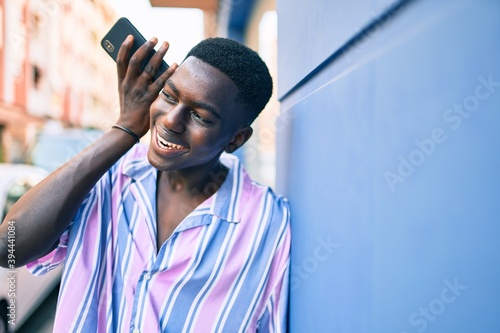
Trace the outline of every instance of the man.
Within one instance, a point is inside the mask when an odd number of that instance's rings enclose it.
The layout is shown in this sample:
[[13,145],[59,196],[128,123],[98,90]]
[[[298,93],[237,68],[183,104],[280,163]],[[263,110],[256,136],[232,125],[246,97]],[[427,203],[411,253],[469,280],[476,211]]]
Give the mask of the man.
[[[252,135],[251,123],[269,100],[273,86],[267,68],[257,54],[239,43],[223,38],[208,39],[194,47],[180,66],[174,64],[156,81],[151,80],[169,46],[165,42],[141,73],[139,66],[158,41],[154,37],[128,59],[133,39],[130,35],[120,48],[117,59],[121,112],[117,124],[87,149],[57,170],[29,192],[13,207],[0,227],[2,266],[7,265],[7,221],[16,221],[16,265],[27,264],[34,274],[43,274],[65,261],[54,332],[285,332],[290,240],[288,203],[268,188],[252,182],[236,158],[229,155],[243,145]],[[152,138],[149,147],[134,144],[150,129]]]

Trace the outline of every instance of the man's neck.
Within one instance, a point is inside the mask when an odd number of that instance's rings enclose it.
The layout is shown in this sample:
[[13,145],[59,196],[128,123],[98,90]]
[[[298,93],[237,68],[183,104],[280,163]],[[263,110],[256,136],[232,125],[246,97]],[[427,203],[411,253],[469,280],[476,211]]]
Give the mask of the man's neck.
[[201,196],[203,200],[209,197],[216,192],[224,181],[228,172],[228,168],[223,165],[218,159],[216,162],[210,165],[206,165],[186,169],[171,171],[158,171],[158,177],[157,186],[168,193],[177,194],[189,197]]

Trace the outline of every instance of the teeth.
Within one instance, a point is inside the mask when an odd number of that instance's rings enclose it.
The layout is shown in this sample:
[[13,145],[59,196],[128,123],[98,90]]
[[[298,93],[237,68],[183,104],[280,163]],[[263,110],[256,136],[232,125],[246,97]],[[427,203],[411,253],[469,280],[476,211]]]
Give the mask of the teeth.
[[163,139],[157,134],[157,139],[161,147],[165,148],[166,149],[185,149],[185,147],[184,146],[175,144],[167,141]]

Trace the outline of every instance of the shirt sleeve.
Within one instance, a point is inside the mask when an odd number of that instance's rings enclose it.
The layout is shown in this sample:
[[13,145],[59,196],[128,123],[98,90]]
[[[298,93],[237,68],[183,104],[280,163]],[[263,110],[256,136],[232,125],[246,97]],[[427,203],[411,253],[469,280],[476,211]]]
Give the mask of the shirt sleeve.
[[87,216],[88,211],[95,206],[104,192],[110,190],[111,186],[112,180],[117,172],[122,172],[123,163],[129,153],[134,159],[141,155],[142,151],[147,148],[137,145],[132,149],[108,170],[97,182],[88,194],[87,194],[70,224],[60,237],[57,247],[52,251],[46,255],[27,264],[26,267],[33,275],[43,275],[63,264],[66,260],[68,245],[70,249],[73,241],[72,236],[75,237],[80,229],[86,227]]
[[82,213],[91,202],[94,197],[95,186],[87,195],[79,208],[77,213],[68,227],[60,237],[57,247],[48,254],[27,264],[26,267],[33,275],[38,276],[43,275],[60,266],[65,262],[70,235],[70,231],[73,225],[81,219]]

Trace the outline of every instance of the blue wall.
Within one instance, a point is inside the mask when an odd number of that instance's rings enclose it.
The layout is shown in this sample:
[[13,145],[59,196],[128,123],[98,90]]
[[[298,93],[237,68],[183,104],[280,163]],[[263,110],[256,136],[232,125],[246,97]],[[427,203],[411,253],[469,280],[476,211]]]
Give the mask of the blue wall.
[[319,333],[324,332],[446,332],[500,332],[500,2],[483,0],[419,0],[391,9],[379,1],[278,0],[279,36],[279,91],[283,113],[277,122],[278,150],[277,190],[289,196],[293,212],[292,277],[290,315],[291,332]]

